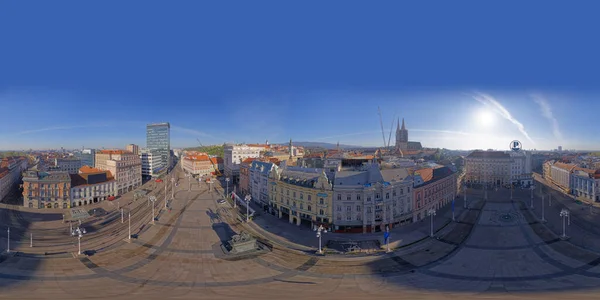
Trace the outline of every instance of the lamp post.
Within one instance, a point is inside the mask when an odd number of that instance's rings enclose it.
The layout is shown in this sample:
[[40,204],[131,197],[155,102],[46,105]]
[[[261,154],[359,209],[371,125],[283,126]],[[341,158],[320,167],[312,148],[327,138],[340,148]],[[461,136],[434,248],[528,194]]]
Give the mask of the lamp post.
[[172,186],[171,184],[172,194],[172,199],[174,199],[174,191],[175,185],[174,187],[175,182],[175,178],[173,176],[171,179]]
[[131,237],[131,212],[129,209],[128,214],[128,238],[130,241]]
[[78,240],[78,254],[81,255],[81,239],[84,233],[85,235],[86,233],[86,232],[85,228],[83,228],[77,227],[76,229],[72,231],[72,236],[77,236]]
[[431,219],[430,225],[431,223],[430,237],[434,237],[434,217],[436,214],[436,210],[432,208],[428,210],[428,215],[429,215]]
[[251,200],[252,197],[248,194],[249,195],[246,195],[244,200],[246,201],[247,211],[246,218],[246,222],[249,222],[249,204]]
[[545,211],[544,198],[545,198],[543,194],[541,198],[542,202],[541,204],[542,210],[542,217],[541,221],[544,223],[546,222],[545,217]]
[[7,253],[10,253],[10,227],[7,227]]
[[390,251],[390,245],[389,247],[390,241],[389,242],[390,236],[390,231],[389,226],[390,225],[386,226],[386,231],[384,235],[385,240],[386,244],[386,252],[389,253]]
[[165,186],[164,199],[164,204],[165,202],[164,206],[165,210],[167,207],[167,183],[166,181],[164,182]]
[[155,196],[150,196],[149,199],[152,203],[152,217],[151,224],[155,225],[155,210],[154,210],[156,198]]
[[463,188],[464,200],[463,204],[464,202],[464,209],[467,209],[467,197],[466,193],[467,187],[466,183],[463,183]]
[[318,250],[319,254],[322,254],[322,246],[321,248],[322,242],[322,234],[327,233],[326,227],[325,229],[321,224],[318,228],[316,227],[315,226],[316,235],[319,240],[319,245]]
[[563,219],[563,233],[561,237],[562,239],[566,239],[567,238],[566,233],[566,222],[568,219],[568,223],[570,226],[570,214],[568,210],[566,209],[562,209],[560,212],[560,217],[564,218]]
[[124,212],[122,207],[121,210],[121,223],[124,223]]
[[225,177],[226,185],[226,198],[228,198],[228,185],[230,180],[228,176],[226,179]]

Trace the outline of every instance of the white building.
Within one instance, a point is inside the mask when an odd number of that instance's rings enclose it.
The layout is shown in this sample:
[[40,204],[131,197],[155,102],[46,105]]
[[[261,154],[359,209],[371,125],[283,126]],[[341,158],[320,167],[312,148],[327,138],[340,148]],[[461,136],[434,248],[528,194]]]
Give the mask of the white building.
[[550,178],[548,178],[550,182],[562,189],[562,192],[569,193],[569,189],[571,185],[571,175],[573,171],[576,167],[576,165],[563,163],[559,162],[556,162],[550,166]]
[[131,191],[140,186],[141,186],[142,182],[141,160],[139,156],[128,151],[120,150],[102,150],[95,153],[95,160],[96,168],[103,170],[110,171],[114,176],[117,183],[118,194],[120,195]]
[[465,158],[465,182],[468,183],[482,184],[487,183],[491,185],[503,185],[511,182],[511,172],[513,160],[509,154],[499,151],[481,151],[474,151]]
[[333,214],[335,230],[339,232],[372,232],[385,230],[386,225],[390,227],[403,225],[412,222],[412,192],[413,178],[406,169],[401,168],[381,170],[378,164],[374,163],[365,171],[338,171],[334,180]]
[[149,177],[155,177],[163,171],[164,167],[161,154],[159,151],[151,149],[143,149],[139,152],[139,156],[141,160],[142,166],[142,176]]
[[249,189],[252,196],[252,200],[260,205],[264,208],[269,206],[269,199],[268,194],[269,190],[268,183],[270,172],[278,167],[273,163],[269,163],[255,160],[251,164],[249,170]]
[[266,150],[270,146],[266,145],[250,145],[242,144],[238,145],[226,144],[224,147],[224,175],[229,178],[231,178],[233,185],[239,181],[239,177],[240,163],[247,158],[256,158],[260,157],[261,153]]
[[523,186],[528,186],[532,184],[533,180],[531,152],[527,151],[513,151],[509,153],[509,154],[512,159],[511,168],[510,167],[511,173],[512,182],[517,183]]
[[600,201],[600,170],[596,170],[580,168],[575,168],[571,175],[570,186],[570,191],[572,195],[590,200],[596,202]]
[[82,166],[82,162],[81,159],[77,158],[56,158],[55,161],[55,165],[56,169],[55,171],[63,172],[67,172],[70,174],[77,174]]
[[86,205],[106,200],[114,200],[118,193],[117,184],[109,171],[102,171],[98,169],[83,167],[81,170],[82,172],[78,174],[70,174],[71,179],[70,198],[70,207]]

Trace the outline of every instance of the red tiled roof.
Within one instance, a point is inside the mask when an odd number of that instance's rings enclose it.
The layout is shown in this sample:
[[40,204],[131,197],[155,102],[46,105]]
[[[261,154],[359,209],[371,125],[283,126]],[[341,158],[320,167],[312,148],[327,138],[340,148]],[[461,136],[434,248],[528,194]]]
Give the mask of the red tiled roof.
[[561,162],[557,162],[553,165],[559,168],[570,172],[571,171],[576,167],[575,165],[563,163]]
[[211,163],[217,164],[221,164],[223,163],[223,159],[219,157],[214,157],[209,159],[213,162]]
[[257,159],[258,158],[247,158],[241,162],[244,164],[249,164],[253,162],[253,161]]
[[198,161],[204,161],[209,162],[209,157],[206,155],[188,155],[190,156],[186,156],[183,158],[187,160]]
[[415,171],[415,175],[416,174],[420,175],[424,182],[425,182],[429,181],[433,179],[433,169],[431,168],[422,168],[424,169],[419,169]]

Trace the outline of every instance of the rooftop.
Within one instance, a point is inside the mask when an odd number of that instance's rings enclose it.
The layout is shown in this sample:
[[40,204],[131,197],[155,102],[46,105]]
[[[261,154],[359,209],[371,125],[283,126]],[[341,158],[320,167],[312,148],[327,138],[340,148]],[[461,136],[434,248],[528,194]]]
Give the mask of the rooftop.
[[104,154],[134,154],[130,151],[118,149],[113,149],[111,150],[100,150],[99,153]]
[[510,158],[510,155],[504,152],[500,151],[474,151],[468,155],[467,158],[496,158],[500,159],[503,158],[507,159]]

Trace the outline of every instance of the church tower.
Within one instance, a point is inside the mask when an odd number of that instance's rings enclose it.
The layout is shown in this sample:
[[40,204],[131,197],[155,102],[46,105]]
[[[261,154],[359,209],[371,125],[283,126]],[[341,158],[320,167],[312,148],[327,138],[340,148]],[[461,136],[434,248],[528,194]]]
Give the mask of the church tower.
[[408,131],[405,126],[404,118],[403,117],[401,128],[400,125],[400,121],[398,118],[398,124],[396,132],[396,151],[405,152],[408,148]]

